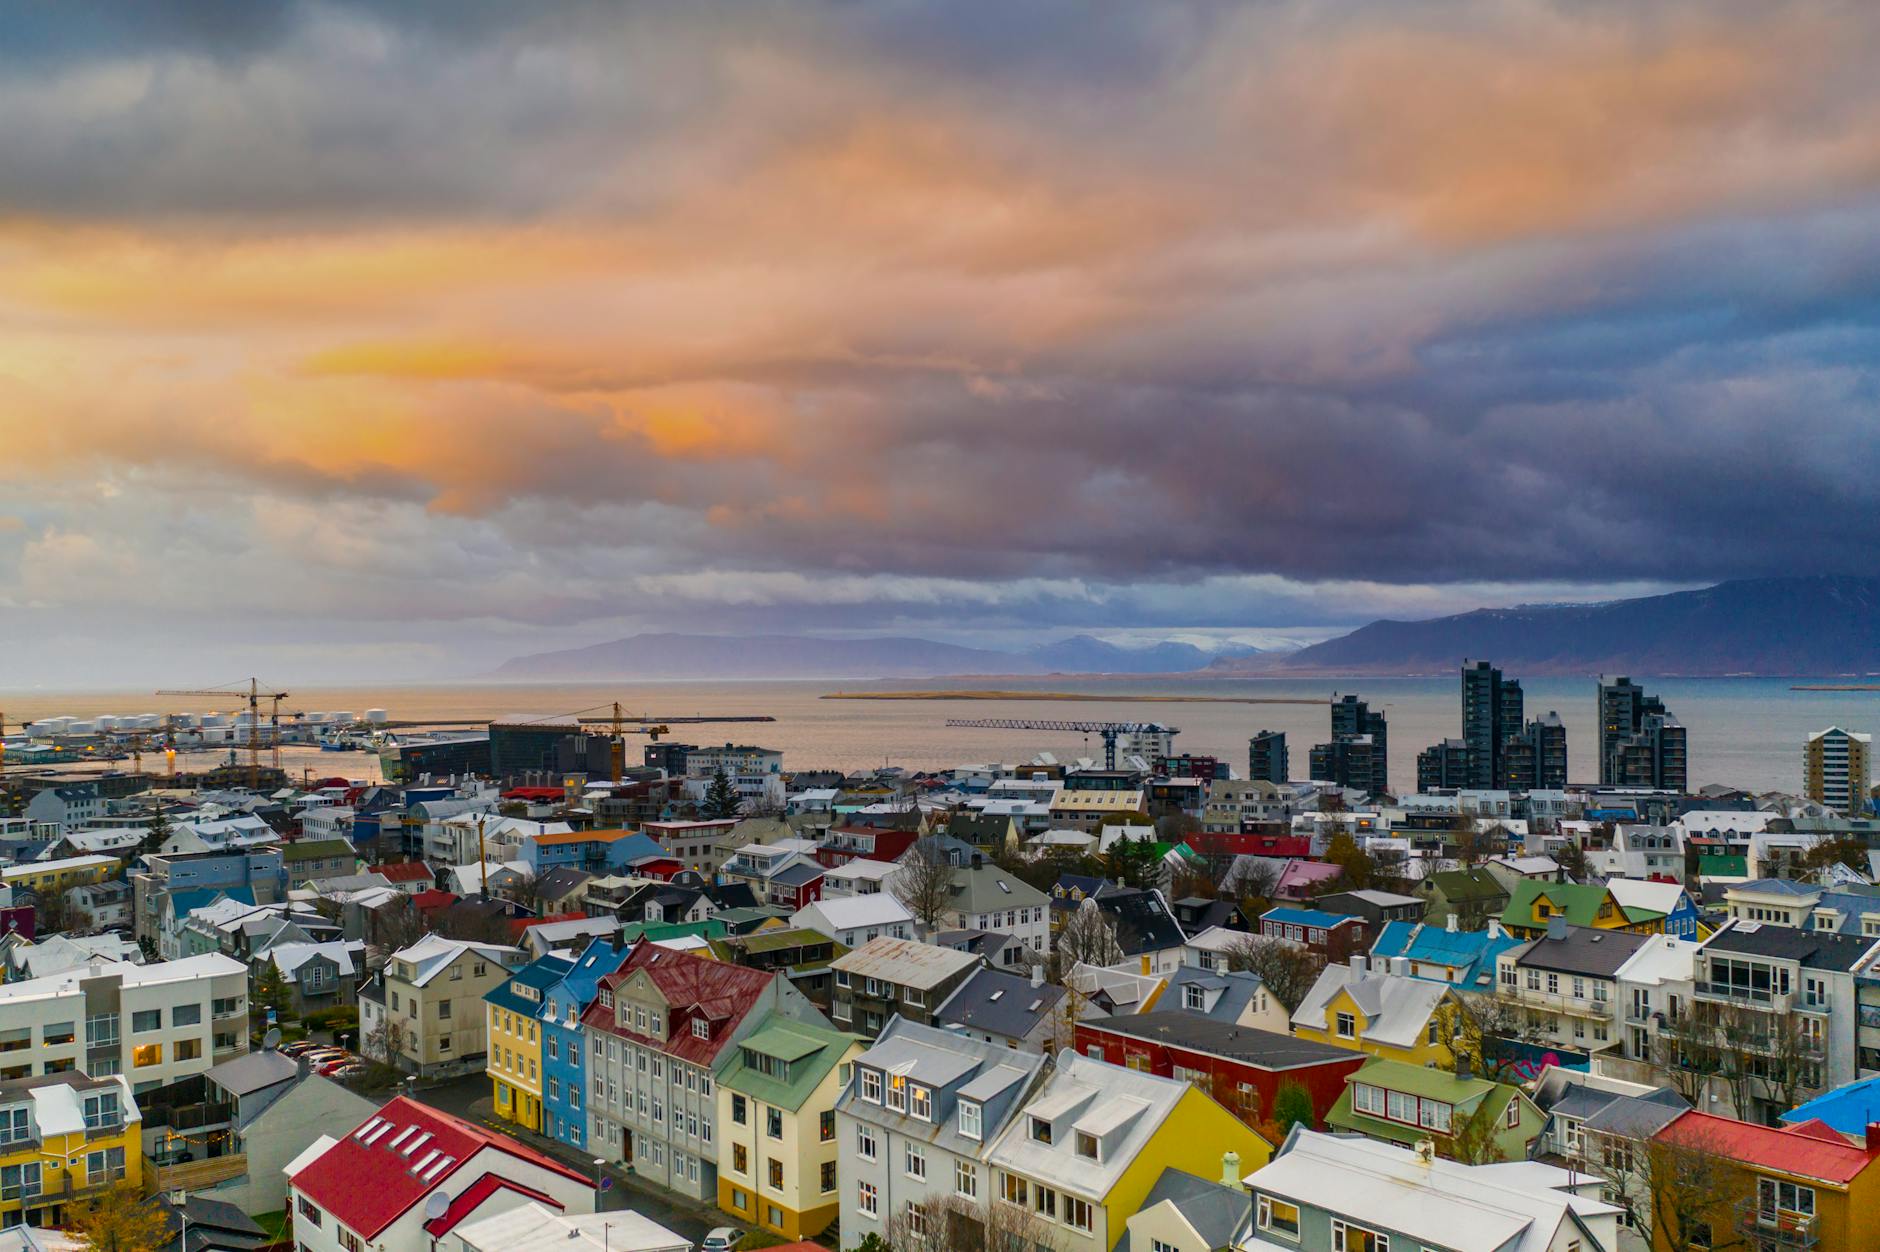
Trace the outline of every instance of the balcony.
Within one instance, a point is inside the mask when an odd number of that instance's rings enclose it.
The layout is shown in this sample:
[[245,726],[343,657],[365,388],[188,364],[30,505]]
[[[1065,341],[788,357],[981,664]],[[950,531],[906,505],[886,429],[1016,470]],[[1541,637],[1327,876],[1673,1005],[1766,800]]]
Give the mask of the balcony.
[[1517,992],[1518,1002],[1525,1007],[1550,1009],[1572,1015],[1603,1020],[1611,1020],[1616,1012],[1612,1000],[1597,1000],[1560,993],[1540,991],[1523,988]]
[[1787,1011],[1793,999],[1793,993],[1779,994],[1767,989],[1755,988],[1738,988],[1722,983],[1712,983],[1699,981],[1694,985],[1695,999],[1706,1001],[1762,1009]]
[[1753,1197],[1737,1203],[1738,1228],[1744,1233],[1758,1240],[1771,1241],[1783,1246],[1799,1248],[1813,1247],[1819,1240],[1819,1221],[1816,1215],[1794,1213],[1763,1207],[1757,1198]]

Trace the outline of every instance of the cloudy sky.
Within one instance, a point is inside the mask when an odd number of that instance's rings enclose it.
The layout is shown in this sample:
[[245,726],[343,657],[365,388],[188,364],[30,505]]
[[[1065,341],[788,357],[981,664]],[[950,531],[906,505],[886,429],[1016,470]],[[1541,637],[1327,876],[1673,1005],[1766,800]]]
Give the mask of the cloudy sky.
[[909,633],[1002,645],[1084,629],[1121,637],[1302,638],[1366,620],[1529,600],[1592,599],[1758,574],[1874,571],[1880,467],[1880,6],[1860,3],[1013,3],[316,3],[66,2],[6,9],[0,78],[0,687],[265,675],[292,682],[474,674],[504,656],[660,629]]

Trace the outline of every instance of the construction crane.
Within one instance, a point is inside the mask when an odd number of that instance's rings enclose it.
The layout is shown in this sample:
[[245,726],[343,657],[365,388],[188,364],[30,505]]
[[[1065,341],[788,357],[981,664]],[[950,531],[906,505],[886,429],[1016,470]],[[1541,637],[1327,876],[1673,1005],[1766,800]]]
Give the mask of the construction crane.
[[1147,722],[1072,721],[985,718],[973,719],[948,718],[945,725],[953,727],[1091,734],[1100,736],[1104,745],[1105,768],[1112,771],[1116,766],[1116,740],[1121,734],[1152,734],[1172,736],[1181,732],[1178,728]]
[[[290,697],[288,692],[266,692],[260,680],[252,677],[218,689],[174,690],[159,690],[156,695],[222,698],[233,696],[246,701],[249,713],[248,753],[249,759],[249,790],[258,790],[260,765],[260,705],[263,700],[271,701],[270,718],[273,766],[278,770],[280,762],[280,703]],[[241,690],[241,683],[247,683],[247,692]]]

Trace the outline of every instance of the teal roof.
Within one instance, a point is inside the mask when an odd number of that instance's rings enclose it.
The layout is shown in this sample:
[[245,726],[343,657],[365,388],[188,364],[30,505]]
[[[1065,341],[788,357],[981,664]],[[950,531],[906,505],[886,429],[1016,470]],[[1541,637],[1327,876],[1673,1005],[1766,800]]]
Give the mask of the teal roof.
[[[482,997],[484,1002],[521,1014],[533,1016],[543,1009],[541,994],[561,981],[573,967],[573,962],[566,958],[555,956],[545,956],[514,972]],[[537,997],[531,1000],[515,991],[516,983],[537,991]]]
[[[728,1049],[715,1074],[720,1085],[763,1102],[794,1111],[800,1108],[852,1046],[862,1043],[861,1036],[772,1014],[750,1035]],[[746,1062],[750,1053],[774,1059],[787,1067],[786,1077],[766,1073]]]

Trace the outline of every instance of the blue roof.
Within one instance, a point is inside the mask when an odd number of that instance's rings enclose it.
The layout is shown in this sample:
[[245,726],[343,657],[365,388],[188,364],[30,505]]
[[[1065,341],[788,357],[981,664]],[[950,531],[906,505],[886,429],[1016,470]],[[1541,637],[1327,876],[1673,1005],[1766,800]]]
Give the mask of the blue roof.
[[1464,971],[1457,985],[1473,983],[1484,970],[1492,969],[1499,954],[1523,942],[1504,932],[1493,936],[1487,931],[1449,931],[1444,927],[1403,921],[1385,923],[1372,947],[1370,955],[1377,958],[1406,957],[1413,961],[1459,968]]
[[1871,1078],[1849,1084],[1810,1100],[1781,1115],[1779,1120],[1786,1124],[1797,1124],[1815,1119],[1825,1122],[1837,1132],[1858,1137],[1864,1137],[1868,1123],[1880,1122],[1880,1078]]
[[1269,910],[1261,916],[1262,920],[1272,919],[1285,923],[1330,928],[1341,924],[1362,921],[1357,917],[1311,909],[1280,907]]
[[1810,895],[1821,891],[1820,887],[1810,884],[1782,878],[1763,878],[1739,885],[1737,890],[1792,895]]
[[602,978],[618,969],[632,952],[632,945],[624,944],[616,950],[610,937],[594,938],[566,970],[560,980],[550,988],[551,994],[573,997],[584,1011],[598,993],[598,983]]
[[180,921],[189,917],[197,910],[225,897],[246,905],[254,905],[255,901],[252,889],[247,887],[232,887],[228,888],[204,888],[171,893],[169,897],[174,916]]
[[645,857],[669,858],[672,854],[656,840],[642,832],[638,832],[611,842],[607,847],[607,858],[610,862],[624,864]]
[[543,1003],[519,996],[513,989],[516,982],[541,992],[559,983],[573,964],[565,958],[548,954],[515,971],[485,994],[483,1001],[521,1014],[533,1016],[542,1011]]

